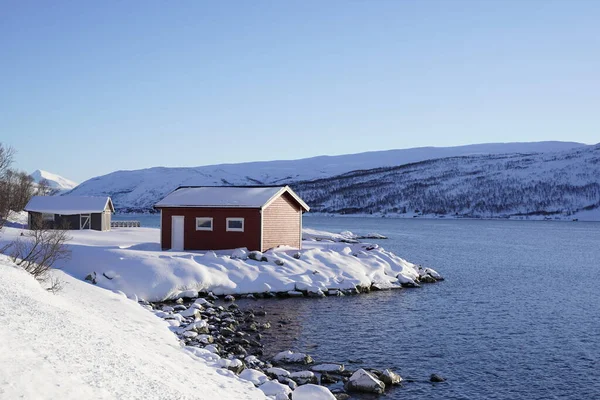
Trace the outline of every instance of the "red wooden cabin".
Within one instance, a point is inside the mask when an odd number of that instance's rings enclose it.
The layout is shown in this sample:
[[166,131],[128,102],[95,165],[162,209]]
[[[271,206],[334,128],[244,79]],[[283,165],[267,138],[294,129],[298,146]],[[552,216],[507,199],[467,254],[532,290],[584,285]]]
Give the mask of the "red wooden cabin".
[[218,250],[245,247],[251,250],[263,251],[282,245],[301,248],[302,234],[302,216],[309,208],[304,201],[287,186],[269,187],[264,186],[258,187],[224,186],[222,187],[181,187],[172,192],[153,207],[161,211],[161,246],[163,250]]

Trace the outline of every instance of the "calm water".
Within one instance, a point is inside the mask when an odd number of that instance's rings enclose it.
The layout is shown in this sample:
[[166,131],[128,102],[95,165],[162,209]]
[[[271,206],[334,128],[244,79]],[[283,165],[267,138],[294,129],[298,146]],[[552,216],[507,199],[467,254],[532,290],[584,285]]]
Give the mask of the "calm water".
[[[598,282],[600,271],[600,223],[443,220],[410,220],[307,217],[304,226],[335,231],[378,232],[389,236],[381,245],[407,259],[436,269],[446,277],[446,281],[421,288],[338,298],[249,301],[249,307],[265,307],[275,327],[264,338],[269,353],[291,348],[309,353],[319,362],[358,362],[351,367],[393,368],[405,378],[414,379],[387,395],[393,399],[600,399],[600,288]],[[427,381],[433,371],[449,379],[446,383],[433,385]],[[283,327],[278,327],[278,319],[288,319]]]

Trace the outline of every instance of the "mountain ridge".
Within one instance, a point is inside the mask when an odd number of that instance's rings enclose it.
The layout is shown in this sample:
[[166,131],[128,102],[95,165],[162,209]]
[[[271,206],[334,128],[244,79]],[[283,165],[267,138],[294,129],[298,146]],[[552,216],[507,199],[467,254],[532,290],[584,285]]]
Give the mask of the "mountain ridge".
[[195,167],[154,167],[140,170],[116,171],[106,175],[93,178],[82,183],[65,195],[94,195],[111,196],[116,207],[121,210],[148,210],[160,199],[179,186],[228,185],[245,185],[286,184],[329,177],[357,170],[401,165],[409,163],[450,156],[467,155],[477,153],[489,154],[508,153],[516,151],[527,152],[556,151],[585,147],[586,145],[573,142],[530,142],[528,143],[495,143],[448,147],[426,147],[406,149],[377,151],[338,156],[319,156],[306,159],[269,161],[234,164],[224,164]]
[[44,170],[39,169],[29,174],[34,180],[35,183],[39,184],[41,180],[45,179],[49,183],[50,188],[55,189],[62,191],[72,190],[74,188],[78,185],[77,183],[61,176]]

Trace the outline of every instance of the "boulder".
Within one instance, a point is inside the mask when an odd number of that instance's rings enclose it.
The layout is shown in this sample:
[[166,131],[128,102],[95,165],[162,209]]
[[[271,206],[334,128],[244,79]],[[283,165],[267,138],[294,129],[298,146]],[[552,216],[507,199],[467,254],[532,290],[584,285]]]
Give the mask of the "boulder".
[[267,396],[277,396],[281,394],[288,396],[292,393],[292,389],[288,386],[275,381],[268,381],[264,383],[258,388]]
[[326,373],[322,373],[320,379],[320,384],[324,385],[327,384],[333,384],[339,382],[340,378],[336,377],[333,376]]
[[446,381],[446,379],[439,375],[434,373],[430,375],[430,381],[433,382],[442,382]]
[[363,369],[359,369],[351,376],[345,386],[346,390],[353,392],[371,393],[382,394],[385,389],[385,385],[382,381],[378,379],[368,372]]
[[344,365],[331,363],[324,363],[326,364],[321,364],[315,365],[310,368],[313,371],[321,373],[340,373],[345,370],[344,369]]
[[244,380],[251,382],[256,386],[259,386],[264,383],[268,381],[268,379],[267,375],[262,372],[255,369],[245,369],[240,373],[239,377]]
[[379,375],[379,379],[383,382],[384,382],[386,386],[397,385],[402,381],[402,379],[399,375],[388,369],[386,369]]
[[268,262],[268,258],[265,256],[259,251],[253,251],[249,253],[248,253],[247,257],[250,259],[257,261],[266,262]]
[[336,398],[329,389],[324,387],[312,384],[309,384],[298,387],[292,394],[292,400],[336,400]]
[[273,361],[278,362],[288,363],[307,364],[313,363],[313,359],[309,355],[302,353],[297,353],[287,350],[288,351],[283,351],[279,353],[273,357]]
[[229,256],[233,259],[237,259],[246,260],[248,257],[248,250],[245,248],[238,248],[233,251],[231,256]]
[[304,385],[309,383],[314,384],[318,383],[318,380],[314,373],[310,371],[298,371],[290,374],[290,379],[291,379],[299,385]]
[[282,368],[273,367],[266,369],[266,374],[270,377],[274,379],[278,379],[281,377],[288,377],[290,376],[290,372]]

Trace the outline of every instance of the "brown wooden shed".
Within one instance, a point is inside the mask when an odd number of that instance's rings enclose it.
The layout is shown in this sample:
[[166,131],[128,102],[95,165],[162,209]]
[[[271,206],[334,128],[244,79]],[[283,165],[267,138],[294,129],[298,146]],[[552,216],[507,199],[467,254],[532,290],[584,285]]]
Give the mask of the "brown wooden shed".
[[288,186],[235,186],[205,187],[180,187],[168,195],[153,207],[161,211],[161,249],[166,250],[219,250],[245,247],[249,249],[262,251],[282,245],[301,248],[302,236],[302,214],[310,209],[302,199]]
[[34,196],[28,203],[24,209],[28,214],[28,223],[29,229],[40,229],[41,227],[53,229],[65,229],[78,230],[89,229],[101,231],[106,231],[110,230],[112,213],[115,211],[110,197],[76,196]]

